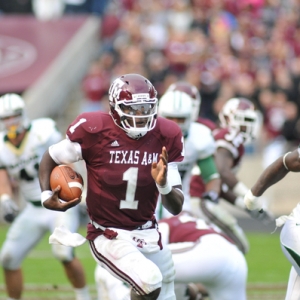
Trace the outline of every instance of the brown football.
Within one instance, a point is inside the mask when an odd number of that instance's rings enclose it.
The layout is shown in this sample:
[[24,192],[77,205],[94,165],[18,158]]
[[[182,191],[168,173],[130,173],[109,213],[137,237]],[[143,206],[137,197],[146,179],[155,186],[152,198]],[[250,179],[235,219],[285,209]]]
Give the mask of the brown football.
[[72,168],[66,165],[59,165],[54,168],[50,176],[50,185],[52,190],[56,188],[58,185],[62,186],[58,196],[61,200],[68,201],[72,200],[81,196],[83,189],[83,185],[84,185],[82,176]]

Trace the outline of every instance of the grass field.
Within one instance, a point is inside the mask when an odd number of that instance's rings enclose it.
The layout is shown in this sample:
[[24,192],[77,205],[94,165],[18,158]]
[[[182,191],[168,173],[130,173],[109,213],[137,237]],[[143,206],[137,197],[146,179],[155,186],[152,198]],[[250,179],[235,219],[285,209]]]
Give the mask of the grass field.
[[[250,251],[246,256],[249,271],[248,278],[248,300],[279,299],[284,299],[285,292],[290,268],[290,264],[284,256],[281,250],[279,242],[279,231],[273,234],[267,233],[259,233],[249,232],[247,235],[250,245]],[[37,247],[33,249],[23,263],[23,268],[25,280],[25,289],[23,297],[24,300],[60,299],[64,300],[71,299],[75,299],[73,293],[65,277],[60,263],[53,258],[50,251],[48,241],[48,236],[45,236]],[[93,275],[94,275],[95,264],[87,244],[88,243],[76,248],[76,254],[81,260],[86,270],[88,283],[94,300],[96,300],[96,294]],[[1,271],[0,276],[0,300],[6,299],[3,275]],[[0,228],[0,240],[2,245],[8,227],[2,225]],[[85,228],[80,228],[80,233],[85,235]]]

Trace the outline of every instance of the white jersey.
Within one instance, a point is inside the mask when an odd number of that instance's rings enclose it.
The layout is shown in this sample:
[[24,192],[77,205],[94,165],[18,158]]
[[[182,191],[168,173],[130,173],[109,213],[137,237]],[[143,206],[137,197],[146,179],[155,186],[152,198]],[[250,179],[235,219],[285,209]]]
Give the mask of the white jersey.
[[[183,210],[191,211],[189,191],[190,189],[190,182],[193,168],[199,160],[202,160],[214,154],[216,147],[214,138],[213,138],[211,130],[206,126],[199,123],[193,122],[190,126],[187,137],[185,138],[184,145],[184,157],[183,161],[178,163],[178,169],[180,173],[182,181],[182,190],[185,197],[184,201]],[[158,203],[156,214],[157,218],[160,219],[164,217],[172,216],[167,210],[161,207],[160,200]]]
[[39,164],[45,151],[49,148],[49,146],[60,141],[62,137],[61,133],[57,130],[55,122],[51,119],[47,118],[40,118],[32,121],[28,131],[20,146],[18,147],[13,146],[7,139],[4,132],[0,132],[0,168],[5,168],[10,176],[18,182],[19,184],[20,191],[26,201],[40,201],[41,190],[40,188],[38,174]]

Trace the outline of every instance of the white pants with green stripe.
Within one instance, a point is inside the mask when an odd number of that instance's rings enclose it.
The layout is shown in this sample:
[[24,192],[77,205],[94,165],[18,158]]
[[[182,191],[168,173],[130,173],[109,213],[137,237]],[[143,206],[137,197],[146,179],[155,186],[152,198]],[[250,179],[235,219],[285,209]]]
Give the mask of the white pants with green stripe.
[[298,204],[286,221],[281,231],[280,236],[281,247],[284,254],[292,265],[292,267],[289,278],[287,291],[285,300],[300,300],[300,205]]

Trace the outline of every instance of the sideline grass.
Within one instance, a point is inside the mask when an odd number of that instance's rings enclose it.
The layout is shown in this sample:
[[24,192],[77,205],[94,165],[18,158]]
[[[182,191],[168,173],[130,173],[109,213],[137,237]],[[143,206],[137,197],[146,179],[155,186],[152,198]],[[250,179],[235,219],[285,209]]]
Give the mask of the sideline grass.
[[[249,232],[247,235],[250,245],[250,250],[246,257],[248,265],[248,285],[249,295],[248,299],[283,299],[290,268],[290,264],[284,256],[281,250],[279,242],[279,234]],[[55,259],[52,256],[48,239],[49,235],[46,235],[42,240],[29,254],[23,263],[23,268],[25,283],[24,300],[45,299],[72,299],[73,295],[60,263]],[[95,264],[89,250],[88,243],[76,248],[76,254],[81,260],[86,271],[87,279],[89,285],[94,299],[96,299],[95,292],[94,276]],[[0,299],[5,299],[3,271],[0,271]],[[2,245],[8,227],[4,225],[0,225],[0,240]],[[85,228],[81,227],[79,232],[84,235],[85,233]]]

